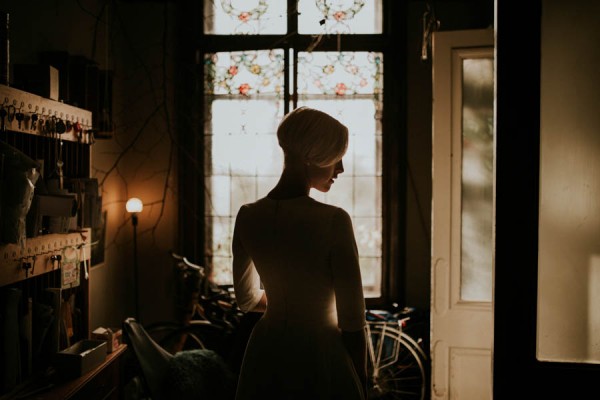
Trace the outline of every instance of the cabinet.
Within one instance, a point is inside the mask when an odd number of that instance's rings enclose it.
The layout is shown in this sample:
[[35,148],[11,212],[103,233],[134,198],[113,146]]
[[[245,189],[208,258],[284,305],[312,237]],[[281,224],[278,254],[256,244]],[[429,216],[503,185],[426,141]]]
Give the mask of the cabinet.
[[[5,150],[0,156],[0,220],[5,226],[11,218],[17,221],[15,226],[7,226],[10,233],[17,232],[14,236],[3,234],[0,243],[0,354],[0,399],[12,398],[52,376],[52,354],[90,336],[89,315],[89,269],[92,241],[85,199],[85,193],[74,191],[76,183],[88,181],[91,174],[92,112],[6,86],[0,85],[0,140]],[[34,161],[40,176],[24,183],[35,186],[26,218],[16,218],[7,199],[11,196],[21,200],[21,187],[10,179],[19,170],[11,167],[8,158],[15,155]],[[69,395],[61,395],[55,398],[70,398],[84,389],[94,391],[95,385],[114,387],[117,360],[124,350],[119,350],[110,354],[102,365],[74,382],[58,385],[57,390],[72,390]],[[27,229],[13,229],[21,222],[26,222]],[[39,215],[31,216],[35,205]],[[43,213],[41,200],[51,202],[45,204]],[[67,204],[66,216],[61,209]],[[48,195],[43,200],[41,194]]]

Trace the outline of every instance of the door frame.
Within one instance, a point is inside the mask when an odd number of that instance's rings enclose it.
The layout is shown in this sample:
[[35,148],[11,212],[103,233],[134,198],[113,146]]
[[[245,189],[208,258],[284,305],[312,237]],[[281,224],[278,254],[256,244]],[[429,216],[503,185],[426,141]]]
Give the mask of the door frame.
[[577,395],[597,392],[597,381],[600,376],[600,365],[538,361],[536,357],[536,332],[537,310],[539,183],[540,141],[540,104],[541,32],[542,0],[533,0],[526,2],[509,2],[495,0],[496,60],[496,163],[496,232],[494,313],[495,317],[494,348],[494,399],[512,399],[518,391],[535,391],[537,398],[584,398]]

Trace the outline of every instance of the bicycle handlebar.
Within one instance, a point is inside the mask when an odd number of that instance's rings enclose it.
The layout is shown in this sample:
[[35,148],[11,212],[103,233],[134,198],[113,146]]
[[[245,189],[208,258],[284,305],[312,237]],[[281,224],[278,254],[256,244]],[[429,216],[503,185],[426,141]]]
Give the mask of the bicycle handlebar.
[[180,261],[188,268],[198,271],[202,272],[204,269],[203,267],[198,265],[191,262],[184,256],[178,254],[173,251],[170,251],[170,255],[176,260]]

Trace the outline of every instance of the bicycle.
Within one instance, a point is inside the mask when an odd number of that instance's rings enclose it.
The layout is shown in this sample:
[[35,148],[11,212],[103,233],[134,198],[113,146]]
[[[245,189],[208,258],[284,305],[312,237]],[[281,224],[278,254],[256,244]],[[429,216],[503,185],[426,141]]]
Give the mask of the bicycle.
[[406,309],[397,314],[384,310],[367,310],[368,363],[369,383],[369,398],[383,400],[401,400],[425,399],[428,385],[428,358],[423,346],[422,340],[415,338],[404,331],[411,319],[410,313],[415,309]]
[[[136,321],[126,320],[124,324],[133,336],[138,338],[150,338],[138,348],[144,356],[159,349],[158,353],[170,353],[178,361],[178,365],[195,368],[194,360],[207,360],[222,361],[227,365],[227,375],[231,371],[233,377],[239,373],[245,347],[251,331],[259,316],[252,313],[245,314],[238,308],[232,288],[227,285],[215,285],[208,277],[203,267],[191,262],[185,257],[171,251],[169,255],[173,258],[177,297],[176,300],[177,313],[175,321],[161,321],[135,328]],[[125,398],[130,399],[148,398],[149,386],[144,378],[144,366],[148,367],[148,358],[140,360],[140,354],[132,354],[124,363]],[[164,355],[157,357],[150,355],[152,363],[165,359]],[[201,350],[212,350],[218,357],[210,353]],[[153,345],[148,345],[149,340]]]
[[238,372],[246,342],[253,325],[260,316],[253,313],[244,314],[237,305],[232,287],[228,285],[218,285],[211,282],[206,273],[205,268],[190,261],[184,256],[171,251],[170,254],[174,261],[177,289],[177,320],[157,322],[144,327],[149,334],[159,345],[172,354],[187,350],[207,349],[214,350],[228,363],[233,371]]

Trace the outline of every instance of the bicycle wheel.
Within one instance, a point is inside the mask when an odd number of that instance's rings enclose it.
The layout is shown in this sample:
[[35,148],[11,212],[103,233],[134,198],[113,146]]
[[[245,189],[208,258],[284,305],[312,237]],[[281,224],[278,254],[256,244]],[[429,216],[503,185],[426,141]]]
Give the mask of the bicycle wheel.
[[210,349],[215,350],[218,339],[222,334],[222,328],[209,324],[198,325],[194,324],[185,326],[173,323],[158,323],[145,328],[151,336],[157,343],[171,354],[175,354],[184,350]]
[[369,338],[368,345],[368,364],[370,378],[369,387],[369,398],[381,400],[423,400],[425,396],[427,383],[424,362],[419,351],[415,349],[415,342],[407,340],[402,332],[383,323],[371,323],[367,325]]

